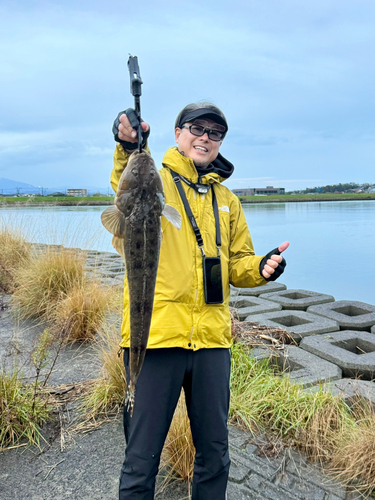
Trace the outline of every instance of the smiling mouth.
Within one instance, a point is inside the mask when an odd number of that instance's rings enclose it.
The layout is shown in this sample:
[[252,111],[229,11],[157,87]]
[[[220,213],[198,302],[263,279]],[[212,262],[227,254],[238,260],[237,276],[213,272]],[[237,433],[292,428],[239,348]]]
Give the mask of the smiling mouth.
[[199,151],[203,151],[202,152],[208,153],[208,151],[205,147],[199,146],[194,146],[194,150],[195,149]]

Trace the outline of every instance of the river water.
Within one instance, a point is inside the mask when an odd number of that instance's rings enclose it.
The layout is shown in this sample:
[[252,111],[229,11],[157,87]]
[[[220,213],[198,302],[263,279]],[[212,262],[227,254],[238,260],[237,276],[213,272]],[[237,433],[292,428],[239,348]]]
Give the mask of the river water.
[[[253,240],[255,250],[258,255],[263,255],[285,241],[290,241],[290,247],[284,254],[288,264],[285,273],[280,280],[290,289],[298,288],[333,295],[336,300],[356,300],[375,305],[375,201],[347,201],[345,202],[318,202],[268,203],[244,205],[244,210]],[[4,207],[0,208],[0,222],[20,228],[30,241],[51,244],[56,244],[103,251],[114,251],[111,245],[111,235],[101,226],[100,215],[105,207]]]

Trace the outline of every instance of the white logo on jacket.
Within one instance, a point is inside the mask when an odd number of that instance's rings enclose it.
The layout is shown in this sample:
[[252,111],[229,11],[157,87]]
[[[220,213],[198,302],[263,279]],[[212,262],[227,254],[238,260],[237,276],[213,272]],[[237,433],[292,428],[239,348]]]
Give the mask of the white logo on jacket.
[[220,209],[221,211],[230,213],[229,207],[227,206],[226,206],[219,207],[219,211]]

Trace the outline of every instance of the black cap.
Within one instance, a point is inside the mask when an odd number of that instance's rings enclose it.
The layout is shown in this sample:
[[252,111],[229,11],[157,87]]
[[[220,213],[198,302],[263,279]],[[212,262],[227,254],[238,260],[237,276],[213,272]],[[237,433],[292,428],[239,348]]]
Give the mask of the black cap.
[[181,115],[179,122],[177,126],[180,128],[186,123],[194,120],[198,118],[202,118],[204,117],[212,120],[216,123],[221,125],[225,127],[225,132],[229,131],[228,130],[228,125],[225,118],[214,110],[207,108],[199,108]]

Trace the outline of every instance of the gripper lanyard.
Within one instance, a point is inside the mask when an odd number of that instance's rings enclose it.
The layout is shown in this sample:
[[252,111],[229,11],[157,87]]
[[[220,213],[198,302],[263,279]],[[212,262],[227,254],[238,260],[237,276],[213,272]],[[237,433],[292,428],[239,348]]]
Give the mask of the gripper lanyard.
[[[204,250],[204,246],[203,239],[198,226],[195,218],[192,212],[185,193],[180,180],[186,180],[184,178],[170,169],[171,174],[174,181],[179,192],[181,198],[184,205],[185,210],[190,222],[196,238],[198,246],[201,249],[203,257],[205,255]],[[212,201],[215,220],[216,236],[216,244],[218,251],[218,255],[220,255],[221,241],[220,223],[217,200],[215,194],[213,184],[212,187]]]

